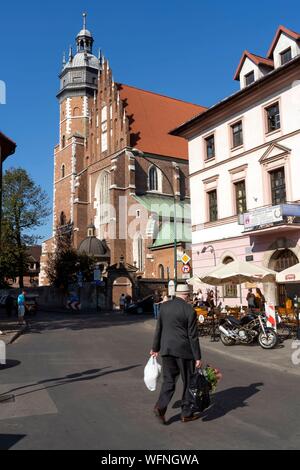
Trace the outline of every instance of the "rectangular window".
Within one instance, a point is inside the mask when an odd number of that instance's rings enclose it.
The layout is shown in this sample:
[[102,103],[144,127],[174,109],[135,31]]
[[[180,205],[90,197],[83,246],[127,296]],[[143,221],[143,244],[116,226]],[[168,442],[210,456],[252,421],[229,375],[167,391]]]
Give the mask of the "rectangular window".
[[247,86],[251,84],[255,81],[255,76],[254,71],[251,71],[251,72],[245,75],[245,85]]
[[206,149],[206,160],[210,160],[211,158],[215,158],[215,136],[213,135],[211,135],[205,139]]
[[280,117],[279,103],[278,102],[265,109],[267,110],[266,111],[267,117],[267,126],[268,132],[271,132],[280,129],[281,126]]
[[238,292],[237,285],[233,283],[227,283],[229,284],[225,284],[223,294],[224,298],[237,298],[238,296]]
[[289,48],[287,49],[281,53],[280,54],[281,61],[281,65],[283,65],[291,60],[292,58],[291,48]]
[[243,214],[247,212],[246,188],[246,186],[245,181],[241,181],[235,184],[236,209],[236,211],[237,215]]
[[232,132],[232,147],[235,148],[240,146],[243,145],[243,134],[242,121],[240,121],[231,126]]
[[215,189],[214,191],[208,192],[209,213],[209,221],[212,222],[217,221],[218,219],[218,211],[217,196],[217,192]]
[[214,135],[212,135],[205,139],[206,145],[206,159],[209,160],[213,158],[215,158],[215,142]]
[[284,168],[281,168],[274,171],[270,172],[271,183],[272,201],[272,205],[277,205],[284,204],[286,201],[286,192],[285,173]]

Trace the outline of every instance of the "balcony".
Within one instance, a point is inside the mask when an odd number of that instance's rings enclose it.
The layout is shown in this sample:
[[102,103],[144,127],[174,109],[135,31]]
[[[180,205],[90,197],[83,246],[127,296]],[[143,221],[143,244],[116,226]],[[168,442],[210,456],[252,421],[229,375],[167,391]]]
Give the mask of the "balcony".
[[259,232],[264,233],[276,230],[276,228],[280,227],[287,230],[300,230],[300,204],[292,203],[285,203],[277,206],[269,205],[251,210],[239,216],[239,225],[244,225],[244,233],[250,234],[248,233]]

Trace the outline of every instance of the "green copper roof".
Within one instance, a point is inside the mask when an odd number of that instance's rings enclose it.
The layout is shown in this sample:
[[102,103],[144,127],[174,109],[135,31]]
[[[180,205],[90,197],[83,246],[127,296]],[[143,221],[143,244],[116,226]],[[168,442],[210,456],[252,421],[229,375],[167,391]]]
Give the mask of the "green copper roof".
[[[172,197],[148,194],[143,196],[133,196],[136,201],[145,207],[148,211],[156,214],[162,218],[167,218],[174,219],[174,201]],[[186,201],[181,201],[179,200],[176,205],[176,219],[183,219],[189,221],[191,220],[191,212],[190,203]]]

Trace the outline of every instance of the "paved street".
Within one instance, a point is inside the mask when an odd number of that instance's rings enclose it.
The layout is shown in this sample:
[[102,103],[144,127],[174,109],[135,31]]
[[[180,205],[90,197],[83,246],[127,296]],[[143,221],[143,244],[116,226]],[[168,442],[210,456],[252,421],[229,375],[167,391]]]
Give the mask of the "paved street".
[[[297,449],[300,445],[299,419],[300,415],[299,388],[299,376],[234,359],[219,352],[213,352],[212,343],[203,348],[205,362],[218,366],[225,376],[214,398],[214,405],[197,422],[182,424],[179,419],[178,394],[168,413],[168,426],[158,425],[151,412],[158,394],[147,392],[143,382],[143,372],[151,345],[153,332],[153,322],[139,317],[101,316],[68,315],[44,315],[40,321],[33,325],[31,333],[24,335],[13,345],[8,348],[9,367],[1,372],[0,394],[15,394],[15,402],[0,404],[0,449],[91,449],[100,450],[149,449]],[[262,356],[271,352],[260,351]]]

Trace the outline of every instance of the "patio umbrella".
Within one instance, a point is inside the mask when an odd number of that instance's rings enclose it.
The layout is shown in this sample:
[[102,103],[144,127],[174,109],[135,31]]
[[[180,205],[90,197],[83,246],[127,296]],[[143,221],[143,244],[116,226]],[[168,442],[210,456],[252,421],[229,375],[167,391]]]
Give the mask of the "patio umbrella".
[[300,264],[297,264],[279,273],[277,273],[277,282],[281,284],[296,283],[300,283]]
[[191,286],[193,286],[194,290],[197,289],[203,288],[203,283],[198,275],[194,275],[191,279],[187,280],[187,284]]
[[[276,272],[266,268],[258,266],[252,263],[241,261],[235,261],[228,264],[222,264],[218,266],[212,271],[201,278],[202,282],[210,285],[219,286],[229,283],[242,284],[246,282],[257,282],[261,283],[270,282],[275,282],[276,278]],[[242,290],[240,287],[240,294],[241,306],[242,304]]]

